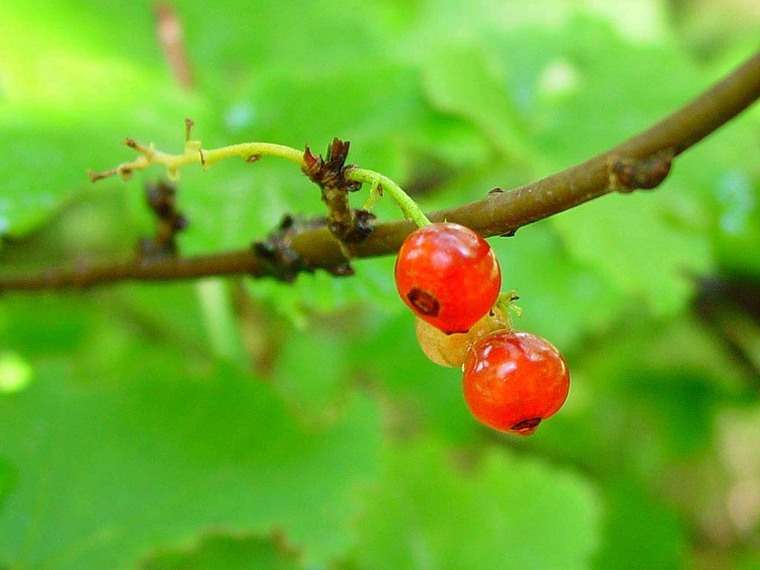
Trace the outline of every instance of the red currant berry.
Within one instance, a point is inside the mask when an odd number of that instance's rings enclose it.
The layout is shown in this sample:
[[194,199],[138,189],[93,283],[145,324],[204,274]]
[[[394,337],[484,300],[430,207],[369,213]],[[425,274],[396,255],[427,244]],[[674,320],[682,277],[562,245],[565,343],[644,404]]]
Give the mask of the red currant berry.
[[569,375],[565,361],[557,349],[545,339],[526,332],[498,331],[485,337],[472,347],[465,361],[463,380],[464,397],[473,415],[483,423],[495,429],[525,435],[533,434],[540,422],[556,413],[566,401],[569,388]]
[[491,309],[498,297],[501,285],[501,274],[498,261],[488,243],[478,234],[466,227],[452,223],[437,223],[420,228],[408,236],[400,248],[395,267],[395,277],[397,288],[401,297],[417,316],[446,333],[464,333]]

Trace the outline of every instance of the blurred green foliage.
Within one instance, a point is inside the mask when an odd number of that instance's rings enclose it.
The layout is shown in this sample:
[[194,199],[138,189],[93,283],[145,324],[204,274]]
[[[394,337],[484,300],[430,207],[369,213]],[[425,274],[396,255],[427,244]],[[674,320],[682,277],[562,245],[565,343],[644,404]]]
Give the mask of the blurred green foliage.
[[[171,285],[122,284],[64,294],[4,295],[0,302],[0,568],[500,569],[760,568],[760,175],[760,109],[754,108],[678,159],[671,177],[657,192],[607,197],[520,230],[514,238],[491,240],[504,268],[506,289],[518,289],[523,315],[517,325],[551,339],[566,354],[574,382],[565,408],[526,440],[491,432],[470,418],[461,396],[458,372],[428,363],[415,344],[412,318],[395,296],[391,258],[359,261],[352,279],[306,274],[294,284],[213,280]],[[127,257],[152,226],[141,185],[163,175],[157,170],[88,187],[85,169],[105,170],[133,156],[118,144],[126,135],[169,151],[181,149],[184,117],[192,117],[206,149],[254,139],[322,150],[335,135],[352,142],[350,160],[399,180],[428,210],[476,200],[495,185],[509,189],[584,159],[644,128],[691,98],[757,48],[760,14],[750,0],[493,1],[249,2],[175,2],[195,85],[186,89],[174,78],[158,36],[154,3],[74,0],[29,3],[12,0],[0,5],[0,234],[0,271],[6,273]],[[181,172],[179,204],[192,223],[179,242],[187,255],[244,247],[267,233],[285,213],[321,214],[318,193],[292,166],[266,160],[254,165],[231,162]],[[376,211],[384,220],[400,214],[385,202]]]

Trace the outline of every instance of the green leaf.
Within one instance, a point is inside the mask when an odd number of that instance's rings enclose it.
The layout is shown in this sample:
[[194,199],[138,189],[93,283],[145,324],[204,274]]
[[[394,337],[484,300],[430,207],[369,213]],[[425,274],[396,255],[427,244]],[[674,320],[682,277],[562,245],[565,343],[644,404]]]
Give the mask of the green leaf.
[[389,449],[385,457],[386,473],[384,483],[368,496],[368,506],[362,519],[360,560],[364,568],[466,568],[475,570],[493,568],[587,568],[598,541],[599,504],[597,496],[588,483],[575,473],[555,470],[542,462],[508,454],[499,449],[487,448],[479,458],[444,448],[434,440],[423,440],[413,444],[402,445]]
[[736,557],[737,559],[736,564],[734,567],[735,570],[753,570],[760,566],[760,554],[754,548],[745,553],[742,553]]
[[[631,37],[632,25],[621,27],[619,18],[625,18],[625,10],[611,10],[606,13],[583,10],[565,14],[557,28],[527,27],[495,39],[496,47],[516,86],[515,96],[525,117],[532,143],[542,157],[541,168],[563,168],[588,158],[622,141],[671,112],[695,95],[707,81],[697,73],[691,60],[660,36],[657,21],[663,17],[652,14],[650,21],[642,23],[649,37]],[[668,76],[669,81],[658,84],[658,89],[648,89],[643,86]],[[604,56],[599,55],[599,45],[604,45]],[[645,9],[637,13],[645,18]],[[662,10],[654,6],[653,13]]]
[[594,561],[594,568],[601,570],[620,570],[648,568],[669,569],[677,570],[686,567],[685,534],[674,513],[661,503],[653,499],[643,490],[639,488],[631,481],[624,481],[607,489],[605,494],[607,510],[604,517],[602,546]]
[[424,69],[424,82],[426,93],[437,109],[454,115],[466,117],[479,127],[485,136],[506,156],[524,158],[527,152],[521,140],[520,123],[507,87],[507,80],[496,66],[489,60],[488,52],[479,45],[465,44],[448,44],[436,50]]
[[4,501],[11,493],[17,484],[18,478],[17,474],[10,461],[0,457],[0,507],[2,507]]
[[377,317],[364,328],[364,336],[357,336],[351,351],[353,366],[361,377],[368,376],[380,392],[386,405],[385,418],[392,433],[435,433],[448,441],[460,444],[473,441],[480,434],[482,426],[472,416],[467,408],[462,395],[461,371],[455,368],[444,368],[434,364],[425,357],[416,339],[413,314],[405,309],[397,314],[386,318]]
[[[64,198],[89,184],[86,169],[105,170],[126,159],[118,144],[129,134],[140,140],[162,142],[170,133],[181,142],[183,117],[191,115],[201,120],[199,100],[167,82],[167,75],[160,63],[161,57],[150,10],[134,10],[126,20],[100,6],[90,11],[54,2],[43,2],[30,9],[19,2],[6,2],[0,9],[0,17],[10,30],[0,41],[2,84],[0,95],[0,146],[5,149],[0,165],[4,199],[0,207],[0,233],[23,234],[45,220]],[[77,26],[77,34],[71,34],[71,25]],[[102,22],[120,22],[107,27]]]
[[[350,378],[345,334],[341,334],[341,328],[345,328],[340,317],[330,322],[329,317],[322,315],[321,323],[314,323],[308,329],[300,331],[290,331],[280,348],[273,370],[273,382],[276,389],[282,395],[285,402],[303,422],[320,425],[339,414],[349,394]],[[341,314],[344,319],[351,318]],[[310,362],[308,367],[303,365]]]
[[717,205],[713,212],[716,218],[715,241],[721,266],[730,272],[740,274],[760,275],[760,259],[755,255],[754,246],[760,242],[760,202],[758,198],[760,185],[757,180],[752,180],[743,170],[733,169],[723,174],[717,184],[716,193]]
[[39,271],[54,266],[70,267],[77,264],[112,262],[131,259],[138,244],[140,225],[136,217],[129,214],[130,195],[122,189],[101,188],[74,193],[54,210],[53,214],[46,222],[25,235],[16,237],[5,236],[0,254],[0,271],[11,274],[26,271]]
[[351,544],[347,531],[355,510],[348,498],[359,484],[373,477],[372,451],[377,445],[377,418],[373,406],[363,398],[354,396],[334,422],[315,432],[299,426],[268,386],[228,368],[187,361],[173,349],[141,346],[140,366],[114,368],[110,377],[83,383],[66,359],[39,361],[36,366],[37,381],[29,389],[12,397],[0,397],[1,418],[0,451],[18,473],[18,484],[0,511],[0,560],[13,566],[38,566],[58,569],[128,567],[157,545],[183,544],[214,527],[239,532],[267,533],[280,528],[290,542],[303,549],[306,560],[324,560],[344,554]]
[[222,568],[226,570],[297,570],[304,567],[298,563],[298,554],[289,551],[287,546],[274,539],[266,539],[254,537],[243,538],[225,535],[211,535],[206,537],[195,547],[186,551],[178,551],[160,552],[140,566],[141,570],[213,570]]
[[551,221],[561,234],[563,241],[576,258],[602,272],[618,288],[634,299],[644,302],[647,308],[659,314],[673,312],[682,307],[691,295],[694,286],[688,277],[705,272],[710,267],[710,251],[708,238],[704,233],[681,227],[669,220],[667,203],[657,195],[647,196],[635,194],[628,196],[609,196],[564,213]]

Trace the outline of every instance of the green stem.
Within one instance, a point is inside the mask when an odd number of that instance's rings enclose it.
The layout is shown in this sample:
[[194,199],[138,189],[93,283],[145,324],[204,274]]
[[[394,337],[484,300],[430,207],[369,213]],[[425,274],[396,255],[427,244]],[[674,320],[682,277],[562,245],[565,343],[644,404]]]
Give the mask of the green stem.
[[302,151],[288,146],[270,143],[256,142],[243,143],[207,150],[201,148],[201,142],[197,140],[190,140],[186,142],[183,152],[179,154],[172,154],[156,150],[152,144],[147,147],[138,143],[129,137],[125,143],[141,155],[132,161],[123,163],[115,168],[104,172],[90,172],[90,177],[93,182],[116,175],[126,180],[130,179],[134,172],[147,169],[151,165],[158,164],[164,166],[170,179],[177,180],[179,168],[189,164],[201,164],[205,169],[218,161],[228,158],[239,157],[251,162],[255,161],[265,156],[273,156],[288,159],[303,168],[305,164]]
[[394,200],[400,208],[406,218],[412,221],[419,227],[430,225],[430,221],[415,201],[397,184],[394,181],[383,175],[371,170],[360,168],[352,168],[346,172],[346,178],[353,181],[370,184],[374,190],[376,189],[383,193],[388,193]]
[[[91,173],[93,182],[116,174],[127,180],[136,170],[143,170],[154,164],[159,164],[165,167],[170,178],[177,179],[179,169],[187,164],[198,163],[206,168],[224,159],[238,157],[252,162],[264,156],[272,156],[286,159],[298,164],[303,170],[305,163],[303,151],[284,145],[261,142],[252,142],[236,144],[209,150],[202,149],[199,140],[186,141],[184,151],[180,154],[170,154],[156,150],[152,145],[145,147],[128,138],[126,144],[141,154],[135,160],[121,164],[114,169],[100,173]],[[372,170],[354,167],[347,170],[346,178],[353,181],[370,184],[373,192],[387,192],[401,209],[405,217],[421,227],[432,223],[416,203],[399,185],[389,178]]]
[[247,159],[255,159],[264,156],[272,156],[286,159],[296,163],[302,167],[304,166],[303,151],[284,145],[260,142],[250,142],[237,144],[210,150],[203,150],[204,162],[206,165],[210,165],[221,160],[232,157],[239,157]]

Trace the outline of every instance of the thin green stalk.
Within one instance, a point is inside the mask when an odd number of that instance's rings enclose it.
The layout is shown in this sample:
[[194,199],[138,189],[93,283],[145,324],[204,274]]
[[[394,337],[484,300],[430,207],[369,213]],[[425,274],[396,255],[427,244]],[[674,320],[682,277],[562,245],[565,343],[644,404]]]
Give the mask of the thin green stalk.
[[[215,149],[206,150],[201,148],[201,142],[197,140],[190,140],[185,143],[184,151],[180,154],[171,154],[156,150],[152,144],[147,147],[127,138],[126,144],[141,154],[132,161],[123,163],[111,170],[90,174],[93,181],[116,175],[128,180],[135,171],[143,170],[155,164],[164,166],[170,179],[177,180],[179,168],[189,164],[200,164],[206,168],[224,159],[237,157],[252,162],[266,156],[271,156],[287,159],[303,168],[305,164],[303,151],[284,145],[261,142],[250,142],[231,145]],[[399,185],[389,178],[372,170],[354,167],[346,170],[346,178],[353,181],[370,184],[370,202],[387,192],[399,206],[405,217],[421,227],[432,223],[416,203]]]
[[430,221],[415,201],[397,184],[392,180],[381,174],[371,170],[360,168],[353,168],[347,171],[346,178],[353,181],[370,184],[372,189],[371,192],[375,192],[381,195],[385,193],[389,194],[401,209],[405,217],[415,223],[419,228],[431,224]]
[[207,166],[224,159],[234,157],[240,157],[249,160],[254,160],[264,156],[270,156],[282,158],[292,161],[302,167],[304,166],[303,151],[284,145],[260,142],[251,142],[232,145],[212,150],[206,150],[202,151],[204,158],[204,164]]

